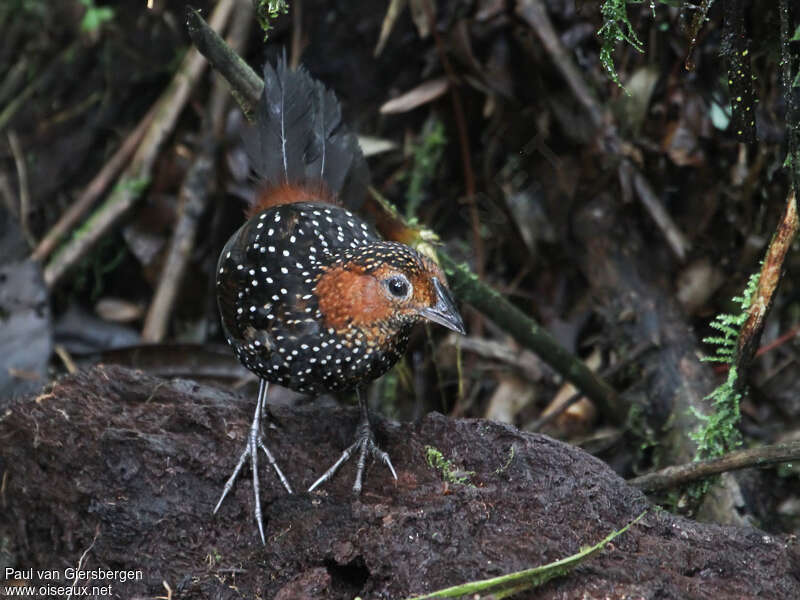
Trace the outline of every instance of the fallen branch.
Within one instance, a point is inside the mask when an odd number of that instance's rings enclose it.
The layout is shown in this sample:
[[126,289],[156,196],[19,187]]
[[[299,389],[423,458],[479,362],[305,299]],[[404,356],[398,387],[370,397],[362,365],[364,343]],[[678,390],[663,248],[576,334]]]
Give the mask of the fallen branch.
[[170,242],[166,258],[153,299],[147,313],[141,336],[144,342],[161,342],[165,337],[170,316],[179,292],[195,241],[199,220],[205,210],[212,192],[215,172],[213,145],[209,142],[195,159],[180,190],[179,199],[179,215]]
[[628,484],[646,491],[655,491],[671,488],[730,471],[753,467],[758,467],[800,460],[800,440],[791,443],[765,446],[743,450],[733,451],[719,458],[700,461],[669,467],[628,480]]

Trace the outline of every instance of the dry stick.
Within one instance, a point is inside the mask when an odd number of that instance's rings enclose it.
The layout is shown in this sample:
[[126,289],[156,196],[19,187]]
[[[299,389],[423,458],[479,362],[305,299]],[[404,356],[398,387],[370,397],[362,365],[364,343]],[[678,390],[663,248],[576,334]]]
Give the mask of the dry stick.
[[[677,227],[647,180],[639,171],[633,170],[633,182],[639,198],[652,219],[662,231],[668,243],[674,254],[681,262],[685,261],[691,245],[685,235]],[[624,161],[630,165],[630,161]]]
[[214,145],[209,143],[195,159],[180,190],[179,216],[172,235],[164,264],[160,276],[159,282],[146,316],[141,336],[143,342],[155,343],[163,341],[167,331],[167,327],[195,242],[199,221],[208,203],[213,186],[215,172],[213,152]]
[[300,65],[300,58],[303,48],[302,9],[302,0],[293,0],[292,5],[292,33],[291,37],[290,68],[295,69]]
[[91,181],[78,198],[61,217],[39,243],[30,257],[34,260],[40,261],[47,258],[64,236],[81,218],[104,192],[120,171],[128,162],[131,156],[137,148],[155,115],[155,108],[151,108],[114,154]]
[[[534,30],[551,59],[562,75],[578,101],[588,113],[593,124],[603,135],[606,148],[609,152],[619,155],[619,150],[623,144],[611,120],[584,79],[555,30],[542,0],[518,0],[516,11]],[[685,260],[689,242],[674,223],[656,195],[646,178],[627,159],[623,158],[626,166],[633,175],[638,197],[653,220],[661,230],[674,254],[681,262]]]
[[[221,77],[216,76],[209,103],[208,117],[205,121],[206,141],[193,163],[181,188],[179,196],[179,215],[169,245],[157,287],[146,316],[141,336],[144,342],[161,342],[165,338],[169,321],[194,247],[200,218],[205,211],[213,191],[213,184],[216,178],[215,160],[216,146],[214,142],[223,128],[226,102],[229,97],[227,86]],[[240,51],[245,47],[251,24],[253,5],[249,0],[238,0],[238,5],[233,17],[227,40],[231,47]]]
[[603,129],[609,122],[603,109],[594,94],[593,90],[589,87],[559,38],[547,14],[545,4],[540,0],[518,0],[516,10],[517,14],[530,25],[538,36],[548,54],[564,78],[578,101],[585,108],[596,129]]
[[19,201],[19,217],[20,227],[28,242],[33,245],[35,240],[29,229],[28,220],[28,215],[30,208],[30,196],[26,160],[18,138],[14,131],[9,131],[7,136],[9,145],[14,158],[18,177]]
[[770,309],[781,278],[785,258],[800,229],[794,192],[793,189],[788,195],[785,209],[777,229],[771,241],[764,259],[757,288],[752,299],[748,317],[740,332],[735,363],[740,374],[737,383],[745,381],[744,372],[750,364],[758,346],[765,321]]
[[784,444],[772,445],[730,452],[723,457],[673,466],[628,480],[628,484],[646,491],[655,491],[680,486],[695,481],[729,471],[800,460],[800,440]]
[[[44,278],[47,285],[52,287],[84,256],[88,253],[101,238],[115,226],[140,197],[149,182],[154,164],[162,147],[172,130],[195,85],[198,81],[207,63],[195,49],[190,49],[170,84],[157,103],[156,114],[129,166],[108,198],[92,215],[85,224],[80,236],[74,237],[53,257],[44,270]],[[216,6],[210,18],[211,27],[220,31],[227,21],[235,4],[234,0],[221,0]]]
[[[503,329],[508,332],[523,346],[532,350],[591,399],[595,401],[605,413],[618,422],[624,422],[628,408],[622,404],[615,390],[605,381],[594,373],[579,359],[560,346],[550,334],[495,290],[482,282],[466,265],[458,264],[439,248],[438,254],[455,292]],[[224,76],[238,95],[237,100],[250,107],[257,103],[263,84],[253,70],[230,49],[220,37],[211,31],[196,11],[189,11],[190,33],[193,40],[201,39],[204,45],[198,49],[204,53],[208,50],[207,58],[214,68]],[[401,219],[395,210],[390,218],[396,220]],[[241,82],[246,82],[242,88],[236,86]]]

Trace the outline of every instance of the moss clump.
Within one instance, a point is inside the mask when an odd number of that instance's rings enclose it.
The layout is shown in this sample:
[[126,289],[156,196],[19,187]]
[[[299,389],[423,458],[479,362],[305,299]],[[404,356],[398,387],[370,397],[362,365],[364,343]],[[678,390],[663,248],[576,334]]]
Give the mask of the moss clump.
[[465,471],[454,466],[451,461],[447,460],[439,450],[431,446],[425,446],[426,460],[429,466],[441,472],[443,480],[448,483],[465,485],[469,485],[469,478],[476,473],[473,471]]

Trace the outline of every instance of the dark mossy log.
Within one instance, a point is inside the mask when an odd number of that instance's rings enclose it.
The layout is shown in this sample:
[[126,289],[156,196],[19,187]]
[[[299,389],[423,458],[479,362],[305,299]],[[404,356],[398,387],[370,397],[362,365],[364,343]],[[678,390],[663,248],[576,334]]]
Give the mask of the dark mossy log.
[[[11,401],[0,421],[0,469],[3,483],[0,541],[2,568],[61,570],[72,567],[142,571],[141,580],[109,582],[122,597],[167,597],[164,581],[179,598],[402,598],[459,583],[504,574],[564,558],[618,530],[648,507],[645,498],[597,459],[564,443],[483,420],[453,420],[434,413],[415,425],[378,421],[379,442],[391,455],[400,477],[396,483],[382,465],[370,465],[363,494],[357,499],[350,493],[354,464],[348,464],[322,492],[288,495],[262,462],[262,498],[266,521],[267,546],[261,544],[253,521],[250,476],[246,471],[216,517],[211,510],[241,450],[255,401],[188,381],[159,379],[121,367],[100,367],[59,380],[47,394]],[[554,598],[608,597],[691,598],[800,597],[800,550],[786,540],[756,530],[695,523],[654,509],[600,554],[567,575],[519,597]],[[358,411],[313,404],[303,408],[273,407],[267,442],[296,490],[304,490],[351,439]],[[437,449],[467,479],[465,484],[447,483],[426,460],[427,446]]]

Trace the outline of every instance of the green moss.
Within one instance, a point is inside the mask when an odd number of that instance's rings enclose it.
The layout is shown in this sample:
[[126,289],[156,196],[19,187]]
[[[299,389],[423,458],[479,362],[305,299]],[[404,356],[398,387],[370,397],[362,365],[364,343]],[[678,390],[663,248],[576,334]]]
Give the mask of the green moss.
[[470,485],[469,478],[476,473],[473,471],[465,471],[454,466],[451,461],[447,460],[439,450],[431,446],[425,446],[426,460],[429,466],[441,472],[442,479],[448,483],[466,485]]
[[424,197],[424,191],[434,176],[442,157],[447,140],[444,134],[444,126],[439,119],[433,118],[426,122],[421,135],[421,140],[412,145],[413,164],[411,170],[406,176],[408,183],[406,194],[406,217],[410,220],[416,219],[416,212]]
[[615,68],[613,57],[616,43],[622,41],[626,42],[639,52],[644,52],[643,44],[637,35],[628,17],[626,0],[605,0],[601,7],[601,14],[603,18],[603,24],[598,31],[598,35],[601,39],[600,61],[611,79],[616,83],[622,86]]
[[512,444],[509,449],[508,457],[504,464],[499,467],[495,470],[495,474],[500,474],[506,471],[511,464],[515,456],[515,446]]
[[265,34],[264,40],[268,39],[269,33],[273,27],[272,22],[280,16],[288,14],[289,8],[289,3],[285,0],[253,0],[256,12],[256,17],[261,27]]

